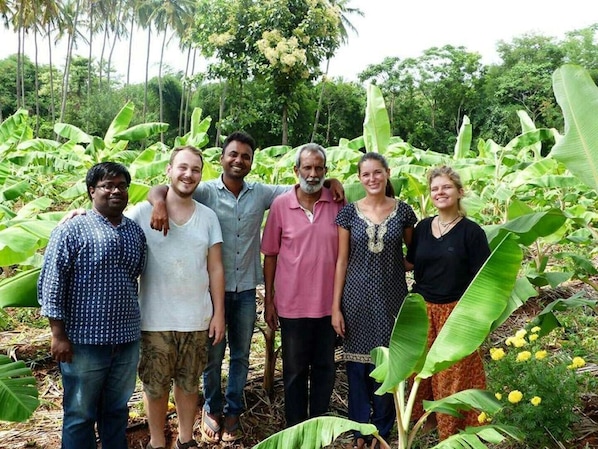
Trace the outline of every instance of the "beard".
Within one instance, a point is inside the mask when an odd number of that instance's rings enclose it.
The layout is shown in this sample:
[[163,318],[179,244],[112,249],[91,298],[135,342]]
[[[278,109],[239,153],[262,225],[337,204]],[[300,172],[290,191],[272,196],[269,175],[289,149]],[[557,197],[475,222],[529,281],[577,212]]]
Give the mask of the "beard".
[[[324,182],[324,178],[305,178],[299,175],[299,181],[300,187],[303,192],[307,194],[313,194],[318,192],[322,189]],[[309,183],[310,182],[316,181],[319,183],[314,185]]]

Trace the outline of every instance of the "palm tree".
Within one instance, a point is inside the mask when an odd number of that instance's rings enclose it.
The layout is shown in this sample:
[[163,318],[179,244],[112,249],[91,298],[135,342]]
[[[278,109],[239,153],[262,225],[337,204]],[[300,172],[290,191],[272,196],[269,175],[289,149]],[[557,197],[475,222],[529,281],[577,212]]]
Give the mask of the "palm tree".
[[[194,17],[195,8],[195,4],[193,0],[181,0],[177,1],[169,0],[164,0],[154,12],[152,16],[152,21],[155,25],[157,30],[164,32],[162,43],[158,77],[160,105],[160,121],[164,122],[163,97],[162,72],[164,52],[168,41],[168,32],[171,28],[173,31],[172,37],[177,35],[182,42],[188,23],[189,17]],[[163,133],[161,133],[161,139],[163,139]]]
[[67,51],[63,75],[62,92],[62,97],[59,121],[63,121],[66,109],[66,104],[69,88],[69,78],[70,68],[74,46],[78,32],[77,26],[79,18],[80,8],[80,0],[74,0],[74,5],[72,0],[71,0],[66,3],[64,11],[65,15],[64,14],[67,35],[68,35]]

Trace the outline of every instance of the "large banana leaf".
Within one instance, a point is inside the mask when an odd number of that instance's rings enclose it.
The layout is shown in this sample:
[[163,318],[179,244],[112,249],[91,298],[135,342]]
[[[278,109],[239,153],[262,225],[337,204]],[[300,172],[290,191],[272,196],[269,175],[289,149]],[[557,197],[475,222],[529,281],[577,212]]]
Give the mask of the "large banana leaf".
[[332,417],[320,417],[313,418],[284,430],[273,435],[254,446],[253,449],[308,449],[319,448],[330,444],[341,434],[351,430],[357,430],[366,435],[372,434],[377,436],[377,430],[375,425],[358,423],[344,418]]
[[391,132],[390,131],[390,124],[388,114],[380,88],[374,85],[370,84],[367,89],[367,100],[363,134],[365,147],[368,152],[375,152],[384,153],[386,150],[390,141]]
[[[484,341],[488,335],[494,322],[501,316],[506,306],[516,281],[523,255],[522,251],[513,235],[509,234],[497,245],[486,262],[480,270],[459,301],[429,350],[425,363],[418,377],[426,378],[449,367],[466,356],[474,352]],[[391,345],[396,342],[392,340]]]
[[598,89],[587,71],[579,66],[567,64],[556,70],[553,74],[553,88],[557,101],[563,112],[565,121],[565,134],[552,149],[551,155],[561,162],[576,176],[585,184],[598,191],[598,122],[596,118],[598,111]]
[[39,406],[38,393],[35,380],[30,369],[21,361],[14,362],[8,357],[4,355],[0,355],[0,420],[18,422],[26,421]]
[[[394,391],[400,383],[415,372],[419,372],[425,359],[427,344],[428,321],[425,302],[419,294],[409,294],[404,300],[394,325],[388,352],[389,361],[387,371],[378,372],[376,376],[372,375],[376,381],[382,384],[376,393],[381,394]],[[380,353],[380,348],[375,348],[371,355],[377,367],[383,359],[383,354]],[[397,342],[408,342],[408,344],[392,344]]]
[[135,107],[133,101],[128,101],[121,109],[114,118],[111,123],[103,139],[105,146],[109,148],[113,146],[115,136],[120,133],[126,130],[129,126],[133,117]]
[[454,159],[459,159],[464,158],[468,156],[471,145],[472,139],[472,126],[470,122],[469,117],[463,116],[463,121],[461,125],[455,146],[454,151]]
[[0,281],[0,308],[11,307],[40,307],[37,298],[37,283],[41,268],[36,268],[18,274]]

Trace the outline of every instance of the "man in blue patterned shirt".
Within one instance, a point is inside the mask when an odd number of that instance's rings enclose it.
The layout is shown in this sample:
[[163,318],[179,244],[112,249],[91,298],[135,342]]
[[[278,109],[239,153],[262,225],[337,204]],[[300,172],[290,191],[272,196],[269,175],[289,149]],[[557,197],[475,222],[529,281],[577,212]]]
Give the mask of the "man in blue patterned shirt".
[[122,214],[128,202],[128,190],[131,178],[126,168],[119,163],[105,162],[95,165],[87,172],[86,181],[88,195],[92,202],[92,210],[86,214],[77,216],[54,229],[45,252],[44,262],[38,284],[38,298],[41,305],[41,313],[49,318],[52,336],[51,351],[53,357],[59,364],[64,387],[62,449],[96,449],[95,423],[103,447],[109,449],[127,449],[126,430],[128,419],[128,402],[135,387],[137,365],[139,356],[140,318],[137,280],[145,264],[146,242],[142,228]]

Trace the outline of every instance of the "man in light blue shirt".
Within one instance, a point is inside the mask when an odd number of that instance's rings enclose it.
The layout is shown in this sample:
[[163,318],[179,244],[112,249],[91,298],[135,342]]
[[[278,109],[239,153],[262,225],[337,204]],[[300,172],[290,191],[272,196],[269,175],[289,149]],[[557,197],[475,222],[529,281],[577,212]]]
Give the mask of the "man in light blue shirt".
[[[243,390],[247,379],[250,347],[256,316],[256,285],[263,283],[260,255],[260,233],[265,211],[270,208],[274,198],[292,188],[292,186],[276,186],[253,182],[248,182],[244,179],[251,170],[255,143],[252,137],[242,132],[234,132],[224,141],[220,160],[223,170],[220,178],[201,183],[195,191],[194,199],[212,209],[217,215],[221,226],[223,238],[222,252],[225,275],[225,320],[227,328],[227,336],[223,341],[210,347],[207,365],[203,375],[203,384],[205,401],[202,416],[201,431],[204,442],[213,444],[219,441],[232,442],[242,438],[239,416],[243,411]],[[151,189],[148,199],[154,206],[151,227],[168,233],[168,217],[164,200],[167,188],[162,186]],[[228,381],[224,398],[221,391],[221,369],[228,340],[230,359]],[[337,180],[334,184],[333,192],[342,197],[342,187]],[[221,432],[221,415],[224,419]]]

